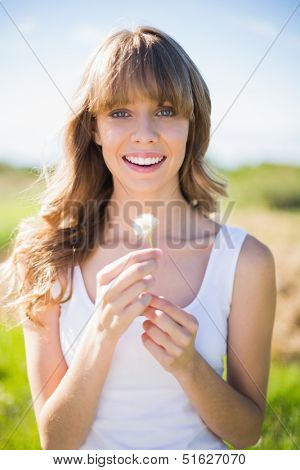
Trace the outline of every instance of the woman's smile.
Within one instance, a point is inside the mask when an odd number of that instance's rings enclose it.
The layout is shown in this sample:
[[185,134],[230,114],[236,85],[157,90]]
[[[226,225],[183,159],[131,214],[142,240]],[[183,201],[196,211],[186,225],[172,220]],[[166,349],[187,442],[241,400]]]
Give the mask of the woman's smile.
[[122,157],[126,165],[134,171],[142,173],[150,173],[156,170],[162,166],[167,157],[159,153],[153,153],[155,152],[148,153],[140,152],[132,153],[128,153]]
[[[146,187],[141,186],[146,180],[156,184],[151,188],[157,196],[159,190],[167,184],[175,184],[178,172],[184,160],[189,126],[189,121],[174,109],[171,102],[166,100],[162,105],[153,100],[145,99],[134,100],[123,109],[111,109],[99,115],[97,121],[96,142],[102,146],[103,157],[117,184],[119,180],[126,186],[130,186],[132,190],[145,190]],[[123,162],[120,168],[120,156]],[[139,189],[135,186],[139,182]],[[155,178],[151,177],[155,174]]]

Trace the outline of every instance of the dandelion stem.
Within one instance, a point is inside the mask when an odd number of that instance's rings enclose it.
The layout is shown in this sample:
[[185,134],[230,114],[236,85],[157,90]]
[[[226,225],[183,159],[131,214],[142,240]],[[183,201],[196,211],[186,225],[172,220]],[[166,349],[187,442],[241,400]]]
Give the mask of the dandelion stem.
[[153,244],[152,239],[151,232],[148,232],[147,235],[148,241],[149,239],[150,247],[153,248]]

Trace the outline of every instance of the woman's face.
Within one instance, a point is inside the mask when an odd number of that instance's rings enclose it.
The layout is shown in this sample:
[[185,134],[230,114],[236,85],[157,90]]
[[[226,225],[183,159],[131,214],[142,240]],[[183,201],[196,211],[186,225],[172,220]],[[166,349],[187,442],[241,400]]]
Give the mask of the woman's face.
[[[189,120],[182,116],[176,115],[171,103],[166,101],[160,106],[155,102],[140,98],[124,106],[114,108],[97,116],[97,129],[95,135],[95,140],[102,148],[104,159],[113,176],[115,185],[120,181],[122,185],[135,192],[156,193],[161,188],[166,189],[166,185],[174,186],[178,181],[178,172],[184,160],[189,127]],[[152,166],[145,164],[154,162],[153,157],[164,158],[162,162]],[[126,160],[124,156],[131,157],[131,163]]]

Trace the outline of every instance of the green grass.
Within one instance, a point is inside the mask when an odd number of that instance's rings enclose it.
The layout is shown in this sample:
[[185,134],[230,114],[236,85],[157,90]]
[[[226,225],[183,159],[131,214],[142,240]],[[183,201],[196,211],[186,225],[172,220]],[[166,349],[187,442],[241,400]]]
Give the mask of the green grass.
[[13,237],[15,228],[21,218],[25,218],[31,216],[37,209],[37,205],[33,203],[32,204],[26,203],[20,199],[14,201],[8,200],[6,203],[2,202],[0,204],[1,224],[0,231],[0,249],[6,247],[8,243]]
[[0,249],[6,248],[10,240],[13,236],[16,227],[21,218],[25,218],[35,213],[38,210],[37,197],[43,187],[41,181],[36,184],[37,176],[33,170],[15,169],[0,164],[0,213],[1,217],[0,232]]
[[1,354],[0,363],[0,449],[41,449],[40,445],[34,413],[31,407],[31,396],[27,376],[23,336],[22,329],[19,327],[7,332],[1,330],[0,335]]
[[[1,358],[0,363],[0,448],[7,449],[41,449],[34,412],[31,406],[31,396],[27,376],[24,343],[22,329],[19,327],[8,332],[0,331]],[[261,438],[257,445],[248,449],[295,449],[300,447],[300,388],[299,384],[300,370],[300,362],[288,363],[273,362],[271,366],[268,394],[268,404]],[[234,449],[230,444],[229,448]]]
[[247,449],[268,450],[293,450],[300,449],[300,374],[300,361],[286,363],[279,361],[273,361],[271,365],[268,391],[267,396],[268,402],[263,426],[262,435],[256,446],[250,447]]
[[274,210],[285,210],[300,211],[300,167],[295,167],[288,165],[278,165],[266,163],[256,166],[243,166],[229,172],[223,171],[229,183],[228,187],[230,199],[235,201],[235,209],[249,207],[256,207]]
[[269,395],[270,406],[264,423],[262,443],[257,447],[261,449],[300,449],[300,361],[292,363],[273,363],[271,367],[271,377]]

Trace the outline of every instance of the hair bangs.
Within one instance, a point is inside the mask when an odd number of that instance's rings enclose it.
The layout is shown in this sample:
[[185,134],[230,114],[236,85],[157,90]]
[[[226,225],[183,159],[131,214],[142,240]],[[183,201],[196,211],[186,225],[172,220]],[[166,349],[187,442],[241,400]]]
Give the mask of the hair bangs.
[[152,42],[147,44],[141,40],[137,43],[128,43],[121,48],[121,52],[115,56],[115,60],[110,63],[107,67],[106,73],[99,76],[94,92],[92,109],[95,114],[102,113],[121,105],[132,103],[139,98],[152,100],[161,105],[166,101],[170,101],[176,113],[190,120],[194,119],[194,104],[190,80],[188,72],[177,56],[177,51],[172,51],[160,42]]

